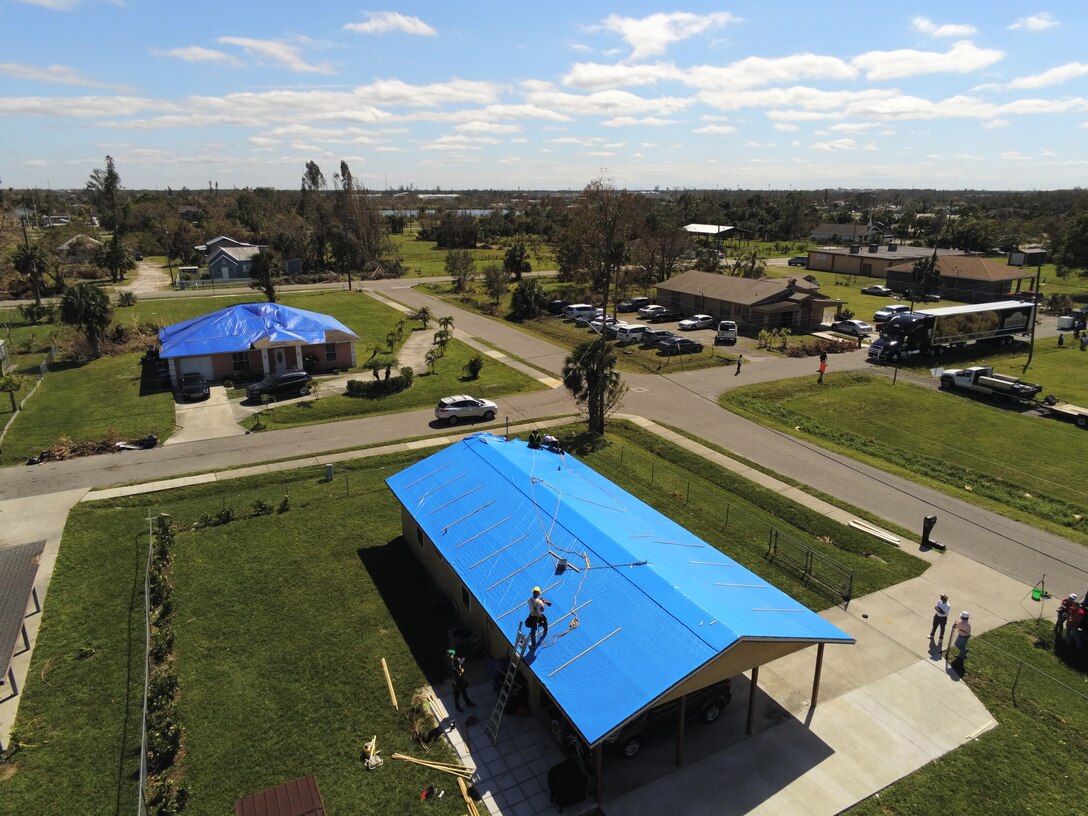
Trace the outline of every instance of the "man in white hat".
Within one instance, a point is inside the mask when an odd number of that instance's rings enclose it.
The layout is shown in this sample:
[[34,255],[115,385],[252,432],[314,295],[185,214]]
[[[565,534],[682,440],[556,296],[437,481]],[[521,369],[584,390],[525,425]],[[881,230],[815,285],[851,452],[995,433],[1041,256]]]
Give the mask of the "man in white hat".
[[530,648],[535,650],[537,642],[536,635],[538,626],[542,626],[541,640],[546,639],[548,631],[548,623],[545,613],[545,605],[551,606],[551,603],[542,597],[540,587],[533,587],[531,596],[528,600],[529,612],[526,623],[530,631]]
[[1057,621],[1054,632],[1056,641],[1062,634],[1063,625],[1069,616],[1071,609],[1078,605],[1078,597],[1075,593],[1071,593],[1063,599],[1059,606],[1057,613]]
[[955,645],[959,652],[958,659],[961,663],[966,659],[968,652],[968,642],[972,634],[971,625],[969,621],[969,612],[965,611],[960,613],[960,619],[954,623],[952,629],[952,634]]

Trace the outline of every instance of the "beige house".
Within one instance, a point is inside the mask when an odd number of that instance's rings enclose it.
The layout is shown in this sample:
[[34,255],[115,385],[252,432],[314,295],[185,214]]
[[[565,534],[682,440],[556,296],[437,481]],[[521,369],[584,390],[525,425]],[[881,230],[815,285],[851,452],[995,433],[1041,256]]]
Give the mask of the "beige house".
[[831,320],[844,301],[831,299],[819,292],[818,285],[804,278],[762,279],[749,279],[693,270],[678,275],[657,285],[657,303],[686,314],[706,313],[718,318],[736,321],[741,332],[755,334],[764,329],[789,328],[796,333],[808,332]]

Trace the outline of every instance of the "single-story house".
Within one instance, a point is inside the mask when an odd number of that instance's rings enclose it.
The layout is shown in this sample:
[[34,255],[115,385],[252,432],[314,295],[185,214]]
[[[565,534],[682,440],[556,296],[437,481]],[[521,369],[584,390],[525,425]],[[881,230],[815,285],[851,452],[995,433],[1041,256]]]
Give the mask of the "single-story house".
[[871,234],[882,236],[882,231],[867,224],[853,223],[842,224],[828,223],[820,223],[810,233],[810,240],[821,242],[857,244],[866,242]]
[[686,314],[706,313],[721,319],[735,320],[742,332],[756,333],[764,329],[789,328],[795,332],[808,332],[831,320],[844,301],[832,299],[820,293],[817,285],[806,279],[788,278],[749,279],[706,272],[691,270],[657,284],[657,303]]
[[211,278],[217,280],[232,280],[249,278],[253,259],[258,253],[268,247],[246,243],[226,236],[219,236],[194,248],[198,251],[204,253],[206,267]]
[[464,438],[385,480],[401,506],[403,545],[413,552],[490,657],[511,656],[535,586],[548,601],[549,635],[517,667],[533,712],[554,705],[590,748],[595,750],[646,710],[752,670],[751,707],[760,665],[815,645],[814,701],[825,644],[854,644],[853,638],[746,568],[568,454],[530,447],[526,442],[482,432]]
[[[854,244],[848,247],[823,247],[808,251],[808,270],[829,271],[842,275],[852,275],[881,278],[885,277],[886,271],[889,267],[931,257],[934,251],[932,247],[906,246],[895,243]],[[963,251],[938,249],[938,256],[953,255],[962,255]]]
[[[997,260],[976,256],[938,254],[937,267],[940,277],[939,295],[946,299],[970,303],[979,303],[1006,300],[1009,296],[1031,288],[1035,275],[1033,270],[1010,266]],[[886,269],[887,284],[894,292],[909,292],[913,285],[913,262],[890,267]]]
[[[160,359],[168,360],[171,380],[175,387],[183,373],[202,373],[210,382],[225,379],[259,379],[265,375],[293,369],[318,371],[350,368],[356,364],[355,343],[361,339],[343,324],[331,316],[274,303],[263,302],[236,305],[160,329]],[[306,366],[307,358],[311,358],[311,365]]]
[[1047,253],[1044,247],[1036,246],[1027,246],[1010,251],[1008,257],[1008,264],[1012,266],[1037,266],[1047,262]]
[[84,234],[80,233],[57,247],[57,252],[71,263],[88,263],[92,261],[98,251],[102,246],[102,242]]

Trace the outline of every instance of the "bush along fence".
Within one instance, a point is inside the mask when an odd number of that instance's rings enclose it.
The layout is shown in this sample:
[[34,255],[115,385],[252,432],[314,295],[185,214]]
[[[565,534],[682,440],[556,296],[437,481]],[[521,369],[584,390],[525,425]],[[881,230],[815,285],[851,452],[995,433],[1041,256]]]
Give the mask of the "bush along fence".
[[180,770],[175,763],[183,741],[183,732],[177,711],[178,678],[173,663],[174,644],[172,584],[171,580],[174,541],[171,515],[160,514],[152,520],[149,515],[150,536],[147,569],[145,576],[146,645],[145,690],[140,778],[141,799],[139,813],[154,816],[173,816],[182,812],[189,797],[185,782],[179,782]]

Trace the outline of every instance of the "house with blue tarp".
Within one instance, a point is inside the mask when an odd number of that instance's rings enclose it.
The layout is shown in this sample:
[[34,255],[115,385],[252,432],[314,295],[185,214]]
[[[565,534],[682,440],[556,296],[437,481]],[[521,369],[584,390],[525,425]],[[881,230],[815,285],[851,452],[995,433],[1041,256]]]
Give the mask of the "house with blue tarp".
[[262,302],[236,305],[165,327],[159,331],[160,359],[168,361],[172,383],[176,386],[183,373],[202,373],[208,381],[259,379],[268,374],[305,368],[314,372],[352,368],[356,363],[355,343],[361,339],[341,322],[328,315],[274,303]]
[[403,538],[451,600],[470,630],[492,658],[511,654],[533,586],[549,600],[549,636],[528,653],[519,667],[535,707],[547,695],[591,748],[595,747],[645,711],[809,646],[818,645],[816,678],[825,644],[852,644],[853,638],[752,572],[571,456],[480,432],[451,445],[386,479],[402,508]]

